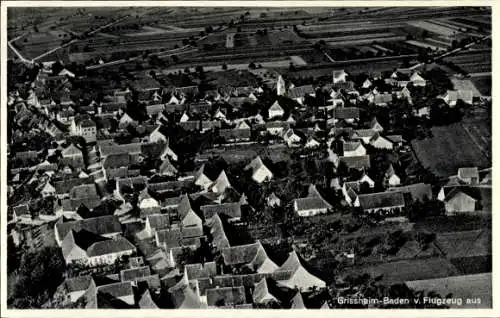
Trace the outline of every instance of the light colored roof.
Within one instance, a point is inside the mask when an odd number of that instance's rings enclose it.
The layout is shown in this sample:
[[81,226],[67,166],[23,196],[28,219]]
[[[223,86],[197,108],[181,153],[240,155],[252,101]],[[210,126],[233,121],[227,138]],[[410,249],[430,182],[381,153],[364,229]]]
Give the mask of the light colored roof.
[[405,205],[404,197],[402,193],[396,192],[392,192],[383,192],[367,194],[363,194],[358,196],[360,205],[363,209],[376,209],[397,207]]
[[458,176],[463,179],[466,178],[479,178],[479,172],[477,167],[464,167],[458,169]]
[[295,205],[296,204],[298,212],[299,211],[309,210],[316,209],[327,209],[331,208],[331,205],[322,198],[320,197],[308,197],[304,198],[299,198],[294,200]]

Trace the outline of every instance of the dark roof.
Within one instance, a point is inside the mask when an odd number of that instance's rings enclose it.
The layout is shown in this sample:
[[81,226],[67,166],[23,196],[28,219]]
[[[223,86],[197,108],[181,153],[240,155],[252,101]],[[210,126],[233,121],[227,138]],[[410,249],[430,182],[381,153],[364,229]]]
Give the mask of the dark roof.
[[109,155],[104,159],[103,166],[106,169],[111,168],[128,167],[130,164],[130,157],[128,153],[117,153],[115,154],[111,154]]
[[156,230],[159,230],[167,228],[170,226],[170,219],[169,214],[153,214],[146,216],[147,220],[152,228]]
[[133,295],[133,289],[131,283],[132,282],[118,282],[120,283],[115,283],[106,285],[98,286],[97,288],[97,292],[105,294],[103,293],[109,294],[114,297],[117,298],[125,296]]
[[430,184],[421,183],[417,183],[417,184],[406,185],[406,186],[395,187],[387,189],[388,191],[392,191],[405,193],[409,193],[414,201],[423,201],[427,197],[428,200],[432,199],[432,188]]
[[193,279],[206,278],[215,276],[217,272],[217,266],[215,262],[207,262],[203,264],[199,263],[193,264],[186,264],[185,267],[187,274],[189,280]]
[[291,88],[288,90],[287,95],[288,97],[293,99],[298,98],[304,97],[309,94],[314,94],[315,92],[314,87],[311,85],[306,85],[302,86]]
[[90,183],[92,184],[83,184],[76,186],[71,189],[69,194],[72,199],[81,199],[91,197],[98,197],[96,186],[94,183]]
[[363,209],[378,209],[395,207],[404,206],[405,204],[404,197],[402,193],[389,191],[390,192],[383,192],[367,194],[363,194],[358,196],[360,205]]
[[217,214],[229,216],[231,218],[241,218],[241,205],[238,201],[238,203],[226,203],[222,204],[210,205],[201,206],[200,209],[203,214],[205,219],[209,219]]
[[333,110],[333,117],[339,119],[358,119],[360,116],[360,109],[357,107],[344,107],[342,108],[337,108]]
[[122,282],[129,281],[133,281],[137,278],[151,275],[151,271],[149,266],[141,266],[143,267],[139,267],[130,269],[125,269],[120,271],[120,278]]
[[63,240],[72,228],[77,231],[81,229],[91,232],[98,235],[102,235],[114,233],[122,233],[121,225],[116,216],[106,215],[82,220],[78,221],[59,223],[56,225],[56,229],[59,234],[60,239]]
[[219,307],[222,306],[242,304],[246,303],[245,290],[243,286],[233,287],[212,288],[207,290],[207,302],[208,306],[215,306]]
[[64,281],[64,285],[67,291],[68,292],[83,291],[88,289],[93,281],[93,280],[92,276],[88,275],[84,275],[86,276],[79,276],[68,278]]
[[87,253],[89,257],[101,255],[105,255],[115,253],[132,250],[136,249],[134,245],[125,238],[121,236],[118,236],[111,239],[100,241],[95,243],[87,249]]

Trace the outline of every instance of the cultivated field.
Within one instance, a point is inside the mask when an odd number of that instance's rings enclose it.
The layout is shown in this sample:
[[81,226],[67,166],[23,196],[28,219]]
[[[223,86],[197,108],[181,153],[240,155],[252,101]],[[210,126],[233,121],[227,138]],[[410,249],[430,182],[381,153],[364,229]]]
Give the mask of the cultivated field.
[[487,149],[484,149],[485,144],[482,140],[480,144],[474,141],[469,133],[465,130],[461,124],[453,124],[448,126],[436,126],[432,128],[433,137],[422,140],[413,140],[412,146],[418,159],[425,168],[429,168],[434,174],[440,177],[445,177],[455,175],[458,168],[465,167],[476,166],[480,168],[486,168],[491,166],[491,161],[486,157]]

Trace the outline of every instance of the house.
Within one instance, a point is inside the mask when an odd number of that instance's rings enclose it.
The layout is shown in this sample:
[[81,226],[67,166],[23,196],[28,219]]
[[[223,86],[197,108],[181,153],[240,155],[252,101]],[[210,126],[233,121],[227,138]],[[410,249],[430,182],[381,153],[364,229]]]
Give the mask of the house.
[[253,303],[258,304],[281,303],[280,296],[276,294],[281,294],[278,287],[270,278],[263,278],[254,285],[254,289],[252,295]]
[[178,157],[176,153],[171,149],[170,144],[168,139],[167,141],[163,147],[163,149],[159,157],[160,160],[164,160],[169,159],[175,161],[179,160],[178,159]]
[[61,247],[63,256],[65,260],[66,264],[78,263],[90,267],[102,265],[108,265],[112,264],[123,256],[132,254],[136,252],[135,246],[126,239],[120,235],[110,238],[97,235],[84,229],[78,230],[71,229],[62,242]]
[[457,106],[456,105],[458,100],[460,100],[467,104],[472,105],[473,101],[473,92],[470,90],[449,90],[443,95],[439,96],[443,101],[451,107]]
[[96,141],[97,133],[97,129],[96,124],[90,117],[86,116],[75,116],[71,122],[70,130],[70,134],[74,136],[80,136],[84,138],[87,143],[91,143]]
[[132,284],[129,280],[128,282],[121,282],[103,285],[97,287],[97,293],[96,297],[105,294],[112,299],[116,299],[121,301],[131,306],[135,305],[135,300],[133,288]]
[[380,94],[376,94],[374,95],[373,104],[380,107],[387,106],[391,103],[393,98],[392,94],[388,93],[384,93]]
[[300,291],[297,291],[294,297],[291,299],[290,304],[290,308],[293,309],[306,309],[306,307],[304,303],[304,300]]
[[341,83],[345,83],[348,75],[344,70],[334,70],[333,73],[333,82],[334,84]]
[[69,164],[74,167],[84,167],[84,162],[82,150],[78,148],[72,143],[68,147],[64,148],[61,152],[62,157],[61,161],[65,164]]
[[331,210],[331,205],[322,198],[323,197],[315,196],[313,197],[299,198],[294,200],[294,209],[297,214],[302,217],[313,216],[319,214],[323,214],[327,213],[330,208]]
[[372,130],[379,133],[383,132],[384,128],[381,126],[376,117],[375,117],[370,121],[369,128]]
[[281,206],[281,199],[278,198],[274,192],[273,191],[266,199],[267,205],[271,207],[276,207]]
[[444,202],[447,215],[453,215],[458,213],[481,212],[491,213],[491,204],[492,198],[491,187],[476,187],[467,185],[465,186],[446,186],[441,189],[437,197],[437,199]]
[[259,155],[257,157],[250,162],[244,169],[244,171],[250,170],[251,168],[252,172],[252,179],[259,184],[265,181],[269,181],[273,178],[273,174],[270,170],[263,162]]
[[392,187],[397,186],[399,185],[401,181],[399,177],[397,176],[395,172],[392,164],[391,163],[385,173],[384,178],[384,183],[387,185]]
[[385,138],[392,143],[393,147],[396,148],[402,147],[403,143],[404,143],[404,139],[403,139],[402,135],[386,135]]
[[416,107],[413,111],[413,114],[418,117],[430,117],[430,106],[422,106],[417,108]]
[[92,209],[96,207],[100,204],[101,200],[99,195],[97,192],[96,184],[92,183],[90,184],[82,184],[74,187],[70,190],[69,195],[73,208],[77,208],[82,205],[86,206],[88,209]]
[[284,140],[290,148],[291,147],[298,146],[301,141],[302,140],[300,136],[296,134],[294,130],[291,128],[290,128],[283,134],[283,138]]
[[310,272],[309,267],[298,254],[295,250],[290,252],[288,257],[286,261],[276,271],[284,274],[283,277],[280,277],[279,284],[285,286],[289,288],[296,288],[300,291],[306,291],[314,287],[319,288],[326,288],[326,283],[322,280],[317,277]]
[[228,203],[218,204],[204,205],[200,207],[202,213],[205,220],[211,219],[214,215],[223,215],[229,218],[230,221],[239,221],[241,218],[241,204],[238,202],[234,203]]
[[416,183],[418,184],[413,184],[404,186],[392,187],[387,189],[387,191],[395,191],[404,193],[408,193],[413,201],[425,202],[432,199],[432,188],[430,184],[420,183]]
[[376,193],[366,194],[361,194],[358,196],[361,208],[367,213],[371,213],[379,211],[392,212],[404,208],[405,204],[404,197],[402,193],[398,192],[380,192]]
[[217,178],[209,187],[210,191],[220,194],[224,193],[227,188],[231,188],[232,187],[226,174],[224,170],[222,170]]
[[369,188],[374,188],[375,184],[375,182],[369,177],[367,173],[363,173],[362,177],[358,180],[359,184],[363,184],[364,183],[368,184]]
[[216,174],[214,174],[214,170],[215,170],[213,166],[204,163],[196,172],[194,176],[195,180],[194,179],[195,185],[196,185],[206,190],[213,184],[214,180],[211,178],[215,179]]
[[361,156],[353,156],[349,157],[341,156],[339,158],[339,165],[345,165],[345,167],[349,169],[362,170],[369,168],[370,168],[370,156],[368,155],[365,155]]
[[344,107],[344,103],[345,97],[340,91],[331,90],[333,91],[330,94],[330,99],[327,101],[332,103],[330,104],[334,107],[327,107],[327,109],[332,108],[340,107]]
[[40,191],[43,198],[51,197],[55,197],[56,193],[56,189],[48,182],[46,182],[42,189]]
[[362,88],[366,89],[370,88],[373,84],[368,78],[362,83]]
[[364,144],[369,144],[370,142],[377,132],[375,130],[371,129],[356,129],[358,130],[354,130],[352,135],[351,139],[356,140],[362,140]]
[[128,127],[129,126],[135,126],[139,123],[138,122],[136,119],[132,118],[130,114],[125,112],[122,115],[119,119],[119,127],[120,129],[124,129]]
[[250,141],[251,137],[251,130],[249,126],[245,123],[243,122],[248,128],[239,128],[219,129],[219,136],[226,142],[235,142]]
[[164,176],[168,176],[173,177],[177,175],[178,171],[176,167],[172,164],[168,158],[166,158],[161,164],[158,169],[158,174]]
[[117,235],[122,233],[121,225],[117,217],[112,215],[101,216],[75,221],[56,223],[54,232],[56,241],[59,246],[61,246],[62,242],[71,230],[75,230],[78,231],[82,229],[99,236],[108,237],[113,237]]
[[426,81],[418,72],[414,72],[410,77],[409,79],[412,84],[417,87],[422,87],[426,86]]
[[286,96],[296,101],[298,104],[303,105],[305,100],[306,96],[315,96],[315,91],[313,86],[311,85],[303,85],[305,86],[294,87],[289,89]]
[[197,294],[192,286],[188,280],[183,277],[178,283],[168,289],[170,296],[171,301],[175,309],[195,309],[202,308],[202,305],[200,301],[200,298]]
[[67,278],[65,280],[63,283],[64,288],[69,297],[71,302],[75,302],[81,298],[86,292],[90,288],[97,288],[94,279],[89,274],[84,276],[79,276]]
[[313,136],[309,136],[305,144],[305,148],[310,148],[310,149],[319,147],[321,145],[319,141]]
[[229,241],[224,230],[224,226],[221,219],[217,213],[212,218],[206,221],[206,226],[210,229],[210,233],[212,237],[212,246],[219,251],[230,246]]
[[156,246],[164,249],[169,250],[179,247],[199,247],[201,243],[199,239],[203,237],[203,228],[199,227],[187,227],[171,226],[173,227],[155,231],[155,240]]
[[360,142],[343,142],[343,156],[345,157],[349,157],[362,156],[366,155],[366,150]]
[[351,124],[359,120],[360,116],[360,109],[357,107],[340,107],[342,108],[337,108],[333,110],[333,118],[335,123],[336,123],[342,120],[346,122]]
[[281,117],[283,116],[285,112],[283,108],[282,108],[277,100],[271,105],[271,106],[268,110],[268,118],[270,119],[274,118]]
[[457,176],[459,180],[467,184],[471,185],[475,185],[479,183],[479,172],[477,167],[463,167],[458,169],[458,171]]
[[141,216],[160,213],[161,208],[159,202],[150,195],[148,188],[145,188],[140,192],[137,200],[138,204],[138,206],[141,212]]
[[278,121],[270,121],[272,122],[267,122],[265,125],[267,132],[272,135],[281,135],[285,132],[290,128],[290,124],[288,122]]
[[191,204],[191,200],[187,194],[181,195],[181,199],[177,207],[177,213],[181,223],[182,227],[197,227],[202,228],[202,219],[198,215],[193,209]]
[[393,143],[389,140],[388,139],[383,137],[378,133],[376,133],[372,138],[370,141],[370,145],[377,149],[389,149],[387,150],[393,149]]
[[342,192],[344,196],[344,198],[346,202],[349,206],[358,207],[360,206],[359,200],[357,192],[361,191],[360,190],[360,183],[356,181],[352,182],[345,182],[342,187]]
[[262,273],[271,273],[277,270],[278,266],[269,258],[262,244],[258,240],[256,243],[234,246],[222,249],[221,253],[224,263],[224,265],[232,267],[239,267],[244,266],[248,268],[253,272]]

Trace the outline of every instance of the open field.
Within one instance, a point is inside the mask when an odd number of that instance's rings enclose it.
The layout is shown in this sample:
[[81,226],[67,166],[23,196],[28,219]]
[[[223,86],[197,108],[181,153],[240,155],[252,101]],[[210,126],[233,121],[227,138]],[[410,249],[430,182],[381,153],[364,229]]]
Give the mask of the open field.
[[380,264],[369,266],[348,268],[341,272],[341,276],[345,277],[349,275],[355,277],[364,273],[368,273],[372,277],[376,277],[382,275],[381,283],[387,285],[402,283],[409,280],[415,280],[437,278],[451,276],[459,274],[458,270],[447,260],[443,258],[423,258],[425,259],[407,260]]
[[426,231],[434,233],[444,233],[458,231],[468,231],[486,229],[491,228],[491,216],[483,216],[458,215],[456,216],[449,216],[429,217],[419,221],[414,224],[414,229],[417,231]]
[[418,159],[424,167],[429,169],[436,175],[440,177],[446,177],[456,174],[458,168],[463,167],[476,166],[480,168],[486,168],[491,166],[491,162],[485,155],[483,151],[484,142],[480,145],[475,142],[461,124],[454,124],[447,126],[436,126],[432,128],[433,137],[422,140],[413,140],[412,147]]

